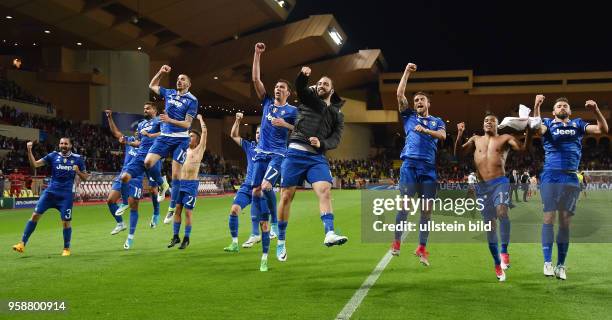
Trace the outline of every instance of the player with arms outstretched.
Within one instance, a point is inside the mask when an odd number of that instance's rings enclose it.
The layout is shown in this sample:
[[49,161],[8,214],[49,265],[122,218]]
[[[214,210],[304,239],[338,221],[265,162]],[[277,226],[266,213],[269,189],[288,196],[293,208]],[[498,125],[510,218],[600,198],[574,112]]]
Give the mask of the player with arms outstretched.
[[[485,116],[483,124],[484,136],[475,135],[462,145],[462,136],[465,130],[465,123],[457,124],[458,134],[455,142],[454,153],[457,157],[473,153],[474,161],[480,182],[476,186],[477,197],[483,208],[481,212],[485,223],[491,223],[491,231],[487,231],[487,237],[489,248],[495,264],[496,276],[500,282],[506,280],[505,270],[510,267],[508,248],[510,237],[510,223],[508,215],[509,195],[510,187],[509,180],[505,175],[505,164],[509,150],[524,152],[531,143],[532,131],[528,130],[526,140],[522,143],[512,135],[508,134],[499,135],[497,131],[498,120],[495,115],[490,114]],[[501,256],[498,248],[498,228],[501,241]],[[496,220],[499,220],[499,229],[497,225]]]
[[[239,130],[243,113],[237,113],[235,121],[231,129],[230,136],[244,151],[247,162],[247,168],[244,181],[236,195],[230,210],[229,223],[229,228],[232,239],[232,243],[223,250],[227,252],[239,252],[238,239],[238,228],[239,224],[238,216],[241,211],[252,202],[252,185],[253,163],[256,153],[255,148],[260,136],[260,126],[256,131],[256,142],[249,141],[240,137]],[[252,231],[250,237],[242,245],[243,248],[249,248],[261,241],[261,237],[259,233],[259,216],[256,215],[254,210],[251,210]]]
[[[274,89],[274,97],[269,96],[260,77],[260,63],[261,55],[265,50],[265,45],[258,42],[255,46],[252,73],[252,78],[256,94],[262,102],[262,117],[260,131],[260,138],[257,144],[255,157],[253,165],[252,184],[253,188],[251,209],[255,215],[260,217],[261,234],[263,255],[260,269],[263,271],[267,270],[267,256],[269,248],[270,238],[276,236],[277,230],[276,197],[272,189],[280,175],[281,166],[287,151],[287,141],[290,131],[294,129],[294,124],[297,114],[297,108],[286,102],[290,95],[290,86],[287,80],[279,79],[276,83]],[[270,214],[272,219],[272,233],[270,233],[268,221]]]
[[[401,195],[411,197],[417,194],[425,200],[426,205],[422,208],[420,217],[419,244],[414,253],[423,265],[429,266],[429,253],[425,250],[429,234],[429,230],[422,230],[431,219],[432,208],[427,200],[435,198],[437,182],[437,176],[435,167],[437,146],[438,140],[445,140],[446,136],[445,124],[443,119],[429,115],[430,98],[425,92],[418,92],[413,95],[414,108],[411,108],[405,94],[406,84],[412,72],[416,72],[418,66],[408,62],[396,92],[399,106],[399,111],[403,124],[406,137],[405,144],[400,156],[403,161],[400,171],[400,181],[399,185]],[[394,240],[391,247],[391,254],[398,256],[400,251],[402,231],[396,231]],[[396,217],[396,224],[401,223],[407,219],[407,214],[405,210],[400,210]]]
[[[186,158],[181,169],[181,185],[176,202],[176,209],[174,214],[173,237],[167,248],[173,247],[180,242],[179,249],[185,249],[189,245],[192,226],[192,212],[195,206],[198,194],[199,179],[198,176],[202,159],[206,148],[207,129],[202,116],[198,113],[197,118],[200,124],[201,131],[189,130],[190,141],[189,146],[186,152]],[[178,235],[179,233],[182,219],[181,215],[183,207],[185,210],[185,224],[184,235],[182,243]]]
[[[575,214],[576,205],[580,192],[580,187],[577,172],[581,157],[582,139],[585,134],[608,134],[608,125],[594,100],[585,101],[585,108],[592,111],[597,121],[597,125],[590,124],[580,118],[570,119],[571,111],[570,104],[566,98],[560,97],[554,103],[552,114],[555,118],[543,118],[539,131],[542,136],[544,150],[545,154],[544,167],[540,177],[541,183],[541,195],[543,203],[542,245],[544,260],[543,272],[545,276],[555,276],[559,279],[567,280],[565,263],[570,241],[569,232],[571,217]],[[557,263],[553,270],[552,257],[555,213],[558,213],[559,225],[556,239],[558,252]],[[544,99],[544,95],[537,95],[534,110],[534,116],[539,118],[541,105]]]
[[13,246],[13,250],[20,253],[23,253],[30,236],[34,231],[40,218],[48,209],[53,208],[57,209],[60,213],[63,225],[63,230],[64,246],[61,256],[67,256],[71,255],[70,246],[72,232],[71,223],[72,218],[73,196],[72,190],[75,178],[77,174],[82,181],[86,181],[90,177],[85,171],[85,166],[84,159],[79,155],[71,152],[72,148],[72,143],[70,138],[62,137],[59,143],[59,152],[55,151],[38,160],[36,160],[32,152],[33,142],[27,142],[27,149],[29,162],[32,168],[37,168],[46,165],[51,166],[51,180],[48,186],[43,192],[38,202],[30,219],[26,224],[22,239],[20,242]]

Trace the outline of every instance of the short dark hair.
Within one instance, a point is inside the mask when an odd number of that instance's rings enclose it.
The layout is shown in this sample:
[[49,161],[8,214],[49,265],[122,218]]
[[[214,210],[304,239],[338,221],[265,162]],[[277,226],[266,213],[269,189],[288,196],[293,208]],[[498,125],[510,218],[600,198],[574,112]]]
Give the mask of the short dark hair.
[[560,97],[555,100],[555,104],[559,102],[564,102],[568,104],[569,104],[569,100],[565,97]]
[[489,116],[492,116],[496,118],[496,120],[500,121],[499,120],[499,117],[498,119],[497,115],[490,111],[486,111],[485,114],[485,118]]
[[68,137],[61,137],[60,140],[61,142],[61,139],[65,139],[68,140],[71,145],[73,144],[72,141],[72,139]]
[[196,130],[192,129],[191,128],[190,133],[194,133],[199,137],[197,138],[201,138],[201,132],[200,132]]
[[179,74],[178,77],[182,76],[181,75],[185,76],[190,83],[191,83],[191,79],[189,75],[188,77],[188,75],[183,73],[184,74]]
[[148,105],[155,109],[157,113],[158,112],[159,114],[159,108],[155,103],[151,101],[148,101],[144,103],[144,105]]
[[280,83],[278,82],[284,83],[286,84],[289,91],[291,92],[293,89],[291,84],[288,80],[281,78],[279,79],[278,79],[276,83]]
[[430,95],[425,92],[421,91],[420,91],[413,93],[413,101],[415,96],[416,97],[417,95],[421,95],[425,96],[430,103],[431,103],[431,99]]

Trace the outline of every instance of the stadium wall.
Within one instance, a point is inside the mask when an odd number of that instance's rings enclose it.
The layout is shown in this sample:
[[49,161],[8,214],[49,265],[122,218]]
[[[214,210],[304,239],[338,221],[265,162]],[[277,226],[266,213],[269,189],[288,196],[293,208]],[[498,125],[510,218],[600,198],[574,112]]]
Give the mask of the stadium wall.
[[40,136],[40,129],[20,127],[19,126],[1,125],[0,123],[0,135],[7,137],[13,138],[17,138],[21,140],[27,140],[38,141]]
[[0,99],[0,106],[7,105],[16,109],[22,112],[43,116],[50,117],[55,117],[56,113],[55,110],[49,109],[45,106],[10,100],[4,99]]

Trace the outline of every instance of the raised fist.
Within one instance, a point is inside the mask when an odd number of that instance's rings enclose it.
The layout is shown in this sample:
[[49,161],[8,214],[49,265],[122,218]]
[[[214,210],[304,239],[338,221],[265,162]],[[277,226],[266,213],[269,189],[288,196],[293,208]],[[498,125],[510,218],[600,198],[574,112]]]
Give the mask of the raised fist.
[[592,111],[597,109],[598,108],[597,103],[593,100],[587,100],[585,103],[585,108]]
[[302,66],[301,73],[304,74],[306,76],[310,76],[311,72],[311,69],[309,67],[305,66],[303,68]]
[[410,72],[414,72],[417,71],[417,65],[413,63],[408,63],[406,67],[406,70]]
[[196,118],[201,122],[203,122],[204,121],[202,115],[201,114],[197,114]]
[[539,95],[536,95],[535,102],[535,106],[541,106],[545,98],[545,96],[541,94],[537,94]]
[[239,113],[241,112],[237,113],[236,114],[236,119],[242,119],[243,117],[243,113]]
[[165,73],[169,73],[171,71],[171,67],[167,65],[163,65],[162,67],[161,65],[160,72]]
[[263,43],[260,42],[255,45],[255,52],[257,53],[261,53],[265,51],[265,47],[266,48],[264,43]]
[[462,122],[457,124],[457,128],[459,132],[464,132],[465,128],[465,124],[466,123]]
[[31,150],[33,146],[33,142],[32,141],[28,141],[30,142],[27,142],[27,146],[28,150]]
[[112,110],[108,109],[104,111],[107,117],[111,117],[112,113]]

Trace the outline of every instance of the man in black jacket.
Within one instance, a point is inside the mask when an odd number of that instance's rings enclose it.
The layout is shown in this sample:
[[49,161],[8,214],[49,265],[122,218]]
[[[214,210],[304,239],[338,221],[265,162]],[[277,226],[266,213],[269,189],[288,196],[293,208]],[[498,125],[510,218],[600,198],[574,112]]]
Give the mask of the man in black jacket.
[[277,255],[278,261],[286,261],[287,255],[285,244],[285,238],[291,203],[297,186],[302,185],[305,179],[310,183],[319,200],[320,215],[324,225],[325,233],[324,245],[328,246],[341,245],[348,241],[347,237],[338,235],[334,231],[331,197],[332,178],[329,163],[323,153],[337,147],[340,141],[344,125],[343,114],[339,111],[344,103],[334,91],[333,82],[329,77],[323,76],[312,89],[308,87],[308,80],[312,70],[308,67],[303,67],[295,82],[298,97],[301,103],[298,107],[298,113],[293,132],[289,138],[289,148],[281,166],[281,200],[279,206]]

